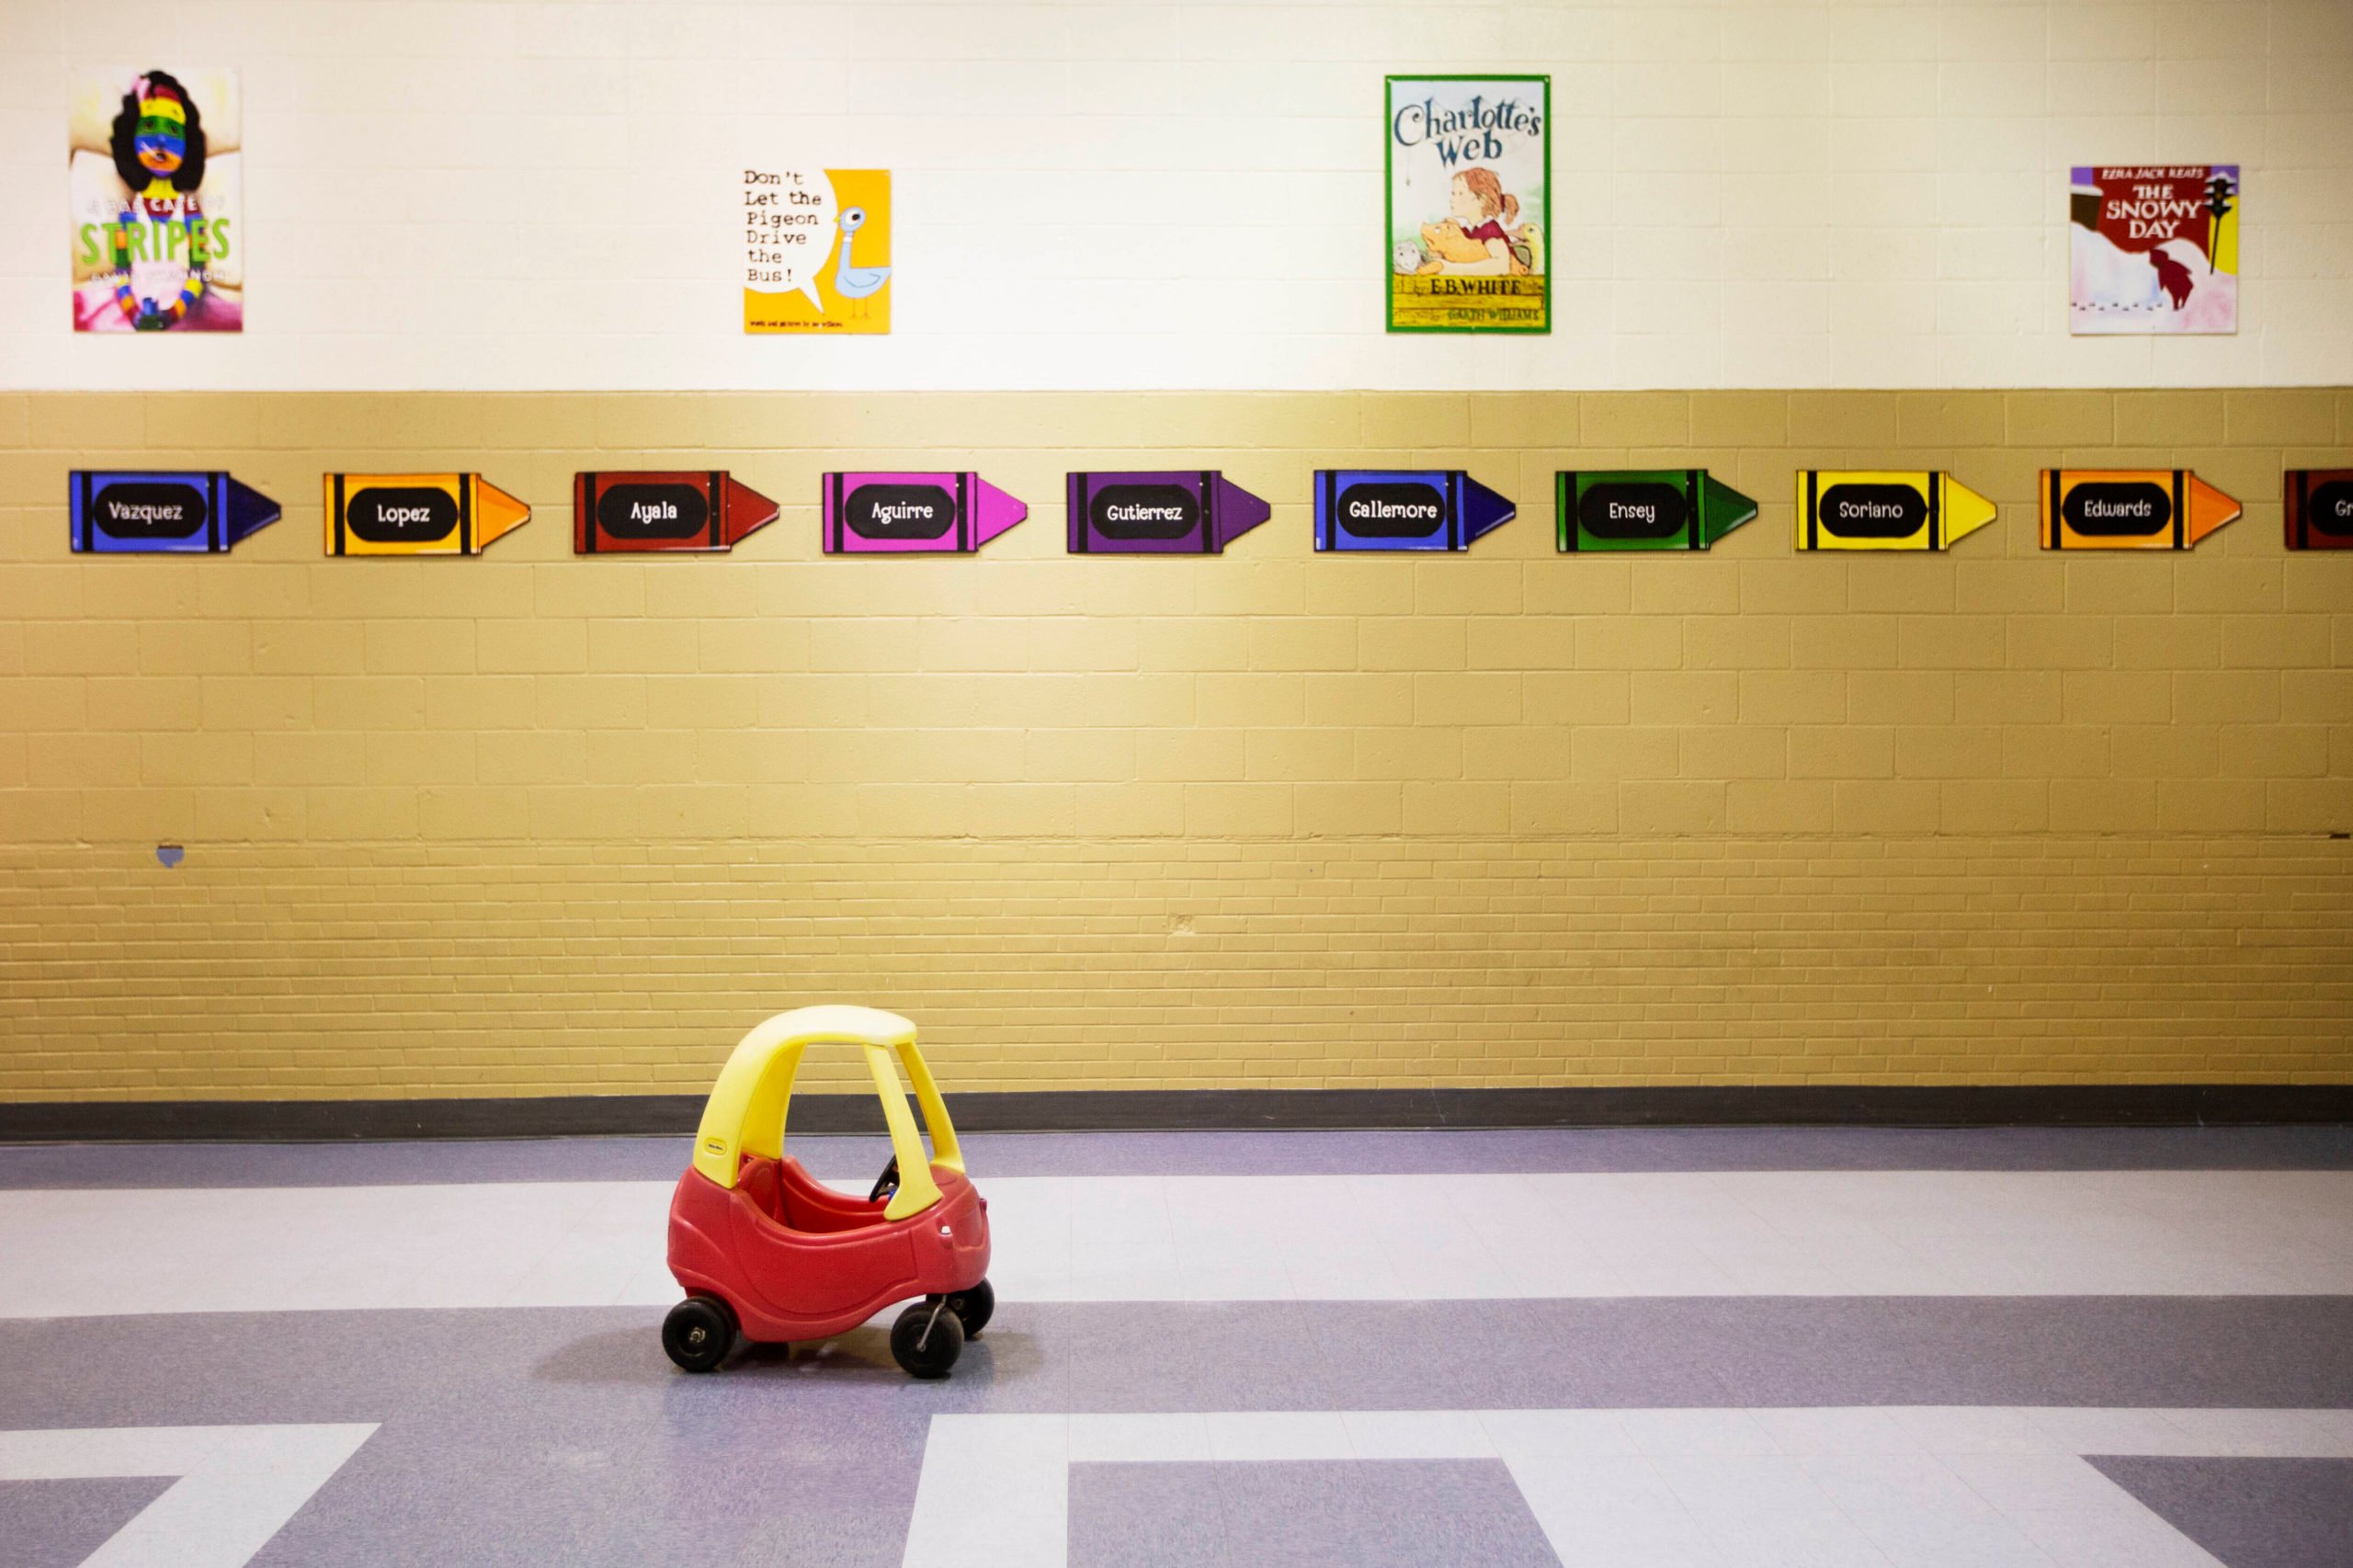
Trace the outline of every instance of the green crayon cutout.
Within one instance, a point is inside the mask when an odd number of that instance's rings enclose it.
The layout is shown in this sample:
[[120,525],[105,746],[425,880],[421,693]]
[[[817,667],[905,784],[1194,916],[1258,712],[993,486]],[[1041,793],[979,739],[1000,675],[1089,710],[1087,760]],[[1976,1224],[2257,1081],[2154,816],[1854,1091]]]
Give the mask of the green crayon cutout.
[[1633,551],[1703,550],[1757,514],[1757,503],[1699,469],[1625,471],[1565,471],[1556,473],[1557,549],[1565,552]]

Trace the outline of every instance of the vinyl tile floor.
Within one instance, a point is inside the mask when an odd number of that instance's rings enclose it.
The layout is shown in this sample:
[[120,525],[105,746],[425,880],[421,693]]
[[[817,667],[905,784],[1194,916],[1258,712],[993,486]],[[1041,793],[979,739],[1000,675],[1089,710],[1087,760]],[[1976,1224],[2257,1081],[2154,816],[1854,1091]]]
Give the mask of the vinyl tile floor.
[[[664,1210],[688,1147],[679,1138],[411,1144],[0,1147],[0,1564],[788,1563],[827,1564],[1613,1564],[2345,1568],[2353,1562],[2353,1139],[2342,1129],[1870,1131],[1764,1129],[971,1137],[967,1157],[991,1208],[999,1315],[944,1383],[914,1383],[889,1358],[885,1318],[821,1344],[744,1347],[714,1376],[680,1374],[661,1355]],[[886,1153],[879,1139],[795,1141],[816,1174],[861,1191]]]

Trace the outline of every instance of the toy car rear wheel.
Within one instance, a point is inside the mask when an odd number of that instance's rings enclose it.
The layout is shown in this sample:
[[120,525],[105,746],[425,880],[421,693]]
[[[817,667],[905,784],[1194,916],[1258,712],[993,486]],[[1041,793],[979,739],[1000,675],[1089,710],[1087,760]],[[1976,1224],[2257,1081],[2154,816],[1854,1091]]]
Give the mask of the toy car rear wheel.
[[894,1358],[904,1370],[917,1379],[933,1380],[946,1377],[961,1355],[965,1336],[961,1321],[944,1297],[934,1297],[910,1304],[895,1321],[891,1333],[891,1347]]
[[977,1337],[992,1318],[995,1302],[993,1286],[984,1278],[966,1290],[951,1293],[948,1299],[949,1309],[959,1318],[966,1340]]
[[716,1369],[733,1347],[737,1327],[732,1310],[715,1297],[692,1297],[674,1307],[665,1320],[661,1335],[665,1350],[676,1365],[688,1372],[708,1372]]

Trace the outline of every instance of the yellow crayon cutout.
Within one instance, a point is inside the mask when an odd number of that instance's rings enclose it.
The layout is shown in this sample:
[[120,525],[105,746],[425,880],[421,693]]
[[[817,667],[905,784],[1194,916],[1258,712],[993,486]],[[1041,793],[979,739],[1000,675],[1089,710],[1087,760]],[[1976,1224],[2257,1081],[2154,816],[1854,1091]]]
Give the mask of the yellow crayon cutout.
[[2239,502],[2185,470],[2042,470],[2040,485],[2040,537],[2044,550],[2110,549],[2185,550],[2242,515]]
[[325,547],[329,555],[472,555],[529,519],[530,507],[474,473],[371,474],[333,472],[324,476]]
[[1995,505],[1941,471],[1800,471],[1796,477],[1796,548],[1801,551],[1938,551],[1995,519]]

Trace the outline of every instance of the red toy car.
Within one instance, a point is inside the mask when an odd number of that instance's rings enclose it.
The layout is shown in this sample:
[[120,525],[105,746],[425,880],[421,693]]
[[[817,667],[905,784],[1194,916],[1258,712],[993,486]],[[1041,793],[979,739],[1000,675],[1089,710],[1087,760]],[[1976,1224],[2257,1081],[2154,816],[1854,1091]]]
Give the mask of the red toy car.
[[[663,1324],[663,1347],[680,1368],[697,1372],[717,1369],[740,1332],[754,1341],[786,1342],[825,1338],[855,1327],[895,1301],[919,1298],[893,1323],[890,1346],[903,1369],[919,1378],[943,1378],[994,1312],[986,1204],[965,1176],[961,1150],[940,1095],[915,1045],[915,1027],[900,1016],[864,1007],[826,1005],[778,1015],[752,1030],[736,1047],[717,1081],[698,1132],[694,1158],[674,1192],[668,1228],[668,1265],[687,1296]],[[864,1201],[824,1187],[782,1152],[785,1113],[801,1054],[810,1044],[860,1046],[881,1096],[894,1153]],[[897,1052],[933,1139],[927,1158],[890,1054]]]

